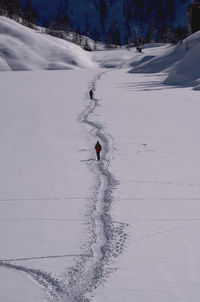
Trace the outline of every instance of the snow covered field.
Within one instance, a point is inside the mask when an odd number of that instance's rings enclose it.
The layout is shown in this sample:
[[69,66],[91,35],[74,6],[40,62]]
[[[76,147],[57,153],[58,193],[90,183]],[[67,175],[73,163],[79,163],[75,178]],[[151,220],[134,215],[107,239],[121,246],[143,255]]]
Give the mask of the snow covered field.
[[[168,45],[145,48],[141,55],[134,50],[103,51],[92,53],[85,66],[73,62],[70,66],[76,70],[35,70],[39,61],[35,60],[31,71],[0,72],[0,132],[1,136],[0,165],[0,301],[7,302],[87,301],[100,302],[132,301],[143,302],[198,302],[200,297],[200,245],[198,241],[200,233],[200,154],[199,81],[198,67],[194,66],[199,54],[189,46],[199,44],[198,33],[187,40],[189,52],[181,49],[185,44],[173,48]],[[190,58],[192,72],[176,83],[172,79],[186,63],[185,54]],[[99,139],[103,148],[100,162],[96,161],[94,146]],[[88,90],[94,88],[94,100],[88,100]],[[12,34],[15,29],[10,25]],[[21,57],[21,51],[16,53]]]
[[[200,234],[200,175],[199,150],[200,146],[199,131],[199,94],[188,88],[172,88],[159,85],[164,75],[130,75],[120,70],[107,73],[97,87],[102,106],[98,111],[101,121],[106,127],[113,138],[115,149],[111,170],[119,183],[114,194],[112,213],[113,220],[116,225],[120,223],[127,235],[123,252],[114,263],[118,268],[104,286],[96,291],[96,297],[95,302],[112,301],[155,301],[169,301],[173,302],[182,301],[198,301],[200,296],[199,284],[200,280],[200,247],[198,239]],[[120,250],[124,237],[121,237],[115,249]]]

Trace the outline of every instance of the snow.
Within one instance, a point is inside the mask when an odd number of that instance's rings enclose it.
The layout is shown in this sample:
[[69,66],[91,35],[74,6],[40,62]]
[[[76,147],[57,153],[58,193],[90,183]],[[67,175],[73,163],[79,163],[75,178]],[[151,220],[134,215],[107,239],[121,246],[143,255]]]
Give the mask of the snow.
[[[102,106],[97,112],[101,121],[114,139],[115,147],[115,152],[111,170],[119,183],[114,193],[112,215],[115,225],[121,223],[124,230],[127,235],[127,239],[122,253],[113,264],[117,269],[105,285],[96,290],[95,302],[111,301],[172,301],[197,301],[200,295],[199,288],[200,275],[198,270],[200,263],[199,254],[200,248],[198,240],[200,229],[199,223],[200,167],[198,158],[200,142],[198,133],[199,129],[199,98],[197,94],[189,89],[166,88],[159,84],[163,78],[163,74],[155,75],[125,74],[123,70],[107,73],[97,87]],[[120,236],[117,249],[121,250],[124,236]]]
[[128,72],[133,73],[150,73],[167,72],[169,76],[165,79],[164,83],[168,85],[196,86],[198,85],[199,87],[200,71],[199,65],[200,59],[199,49],[200,45],[200,31],[186,38],[181,44],[175,46],[167,45],[159,48],[160,52],[158,55],[157,48],[153,49],[153,53],[156,52],[156,56],[147,56],[143,55],[142,59],[136,65],[132,64],[134,67]]
[[[88,239],[88,223],[87,214],[93,181],[92,176],[87,170],[84,160],[87,160],[88,147],[87,133],[78,121],[78,117],[84,106],[84,96],[86,87],[91,77],[90,72],[86,74],[81,69],[77,74],[72,71],[67,74],[63,71],[12,72],[0,73],[1,91],[1,124],[0,128],[1,136],[1,157],[0,164],[1,168],[0,183],[0,231],[1,245],[0,260],[7,260],[19,259],[10,263],[22,266],[22,272],[26,266],[30,269],[38,269],[60,275],[66,267],[72,264],[76,256],[84,253],[82,246]],[[21,302],[20,290],[16,295]],[[77,81],[79,89],[75,89],[74,85]],[[1,278],[5,270],[1,271]],[[91,70],[92,76],[95,71]]]
[[[26,301],[33,302],[38,301],[42,302],[46,302],[48,301],[46,297],[45,298],[45,293],[35,284],[29,280],[28,281],[26,276],[19,272],[14,272],[7,269],[2,269],[2,271],[0,275],[0,292],[1,300],[4,301],[15,302],[20,300],[22,302],[28,302]],[[12,288],[12,290],[9,289]]]
[[184,40],[182,46],[186,51],[185,55],[183,57],[170,72],[168,77],[165,82],[167,84],[184,85],[195,86],[199,84],[200,74],[200,70],[199,66],[200,58],[199,50],[200,46],[200,31],[190,36]]
[[172,46],[168,44],[162,47],[161,48],[159,53],[158,55],[157,49],[153,49],[153,52],[156,52],[157,55],[152,56],[144,56],[143,54],[143,57],[141,61],[137,63],[136,67],[135,67],[128,72],[133,73],[155,73],[163,71],[169,68],[184,56],[185,51],[184,48],[180,47],[179,45],[177,46]]
[[90,54],[74,44],[51,36],[46,35],[25,27],[5,17],[0,16],[0,37],[1,41],[0,48],[0,71],[21,70],[36,70],[41,69],[50,70],[55,69],[59,70],[91,67],[95,65],[92,61]]
[[[200,146],[199,131],[199,75],[195,67],[199,54],[195,50],[199,42],[199,32],[176,46],[164,45],[145,47],[142,53],[137,53],[135,49],[92,52],[85,60],[85,52],[75,47],[81,56],[75,50],[71,55],[74,62],[84,62],[84,67],[78,63],[70,65],[71,70],[42,70],[44,65],[21,58],[12,65],[19,66],[19,71],[0,72],[0,132],[1,138],[0,161],[0,300],[6,302],[22,301],[55,302],[69,301],[98,302],[136,301],[141,302],[198,302],[200,295],[199,285],[200,279],[200,245],[198,240],[200,233],[200,174],[199,151]],[[0,22],[6,23],[7,32],[4,36],[4,47],[11,47],[10,41],[15,32],[15,39],[25,37],[26,45],[36,35],[41,43],[42,39],[55,41],[58,49],[71,44],[32,31],[0,16]],[[184,69],[186,75],[175,82],[173,74],[185,66],[187,61],[191,63],[191,69]],[[102,143],[101,161],[97,162],[94,146],[98,139]],[[94,91],[94,99],[90,101],[88,93],[91,87]],[[22,63],[31,67],[29,71],[21,71]],[[11,60],[9,56],[3,56],[2,63]],[[40,49],[37,56],[42,57],[44,49]],[[15,49],[19,55],[21,50]]]

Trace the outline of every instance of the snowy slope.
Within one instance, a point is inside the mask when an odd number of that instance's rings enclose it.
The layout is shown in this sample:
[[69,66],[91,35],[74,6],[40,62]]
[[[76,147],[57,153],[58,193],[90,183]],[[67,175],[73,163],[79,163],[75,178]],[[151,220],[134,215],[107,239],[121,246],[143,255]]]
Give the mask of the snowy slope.
[[[131,74],[127,72],[129,63],[117,65],[117,58],[125,58],[130,63],[131,57],[134,62],[141,59],[136,51],[119,50],[113,54],[112,64],[122,68],[109,70],[108,65],[112,51],[96,52],[96,59],[105,68],[58,71],[4,72],[0,73],[0,88],[2,96],[0,104],[0,129],[1,133],[0,168],[0,239],[1,243],[0,260],[0,279],[2,283],[0,293],[0,300],[7,302],[24,301],[37,302],[54,301],[127,302],[137,301],[160,302],[198,302],[200,295],[199,287],[200,277],[199,271],[200,201],[199,128],[199,94],[189,88],[170,88],[161,84],[166,77],[166,73]],[[98,138],[103,146],[100,163],[96,161],[94,146]],[[156,56],[164,50],[163,46],[144,50],[148,56]],[[87,98],[90,87],[95,90],[95,99],[91,101]]]
[[178,61],[177,59],[177,64],[173,67],[164,83],[168,84],[177,85],[175,84],[181,85],[198,86],[200,83],[200,31],[196,33],[195,33],[184,40],[182,45],[180,47],[185,50],[183,50],[184,56]]
[[[84,69],[66,70],[40,70],[8,72],[0,72],[0,132],[1,138],[0,161],[0,300],[4,302],[47,302],[122,302],[170,302],[198,302],[200,297],[200,245],[198,239],[200,235],[200,165],[199,158],[200,142],[199,95],[189,87],[173,87],[163,84],[170,76],[190,59],[191,67],[187,78],[192,82],[200,76],[191,74],[199,57],[198,52],[194,51],[198,46],[199,34],[195,34],[178,46],[161,45],[157,47],[148,46],[139,54],[136,49],[92,52],[94,61],[101,67],[87,68],[95,65],[90,58]],[[34,36],[49,42],[51,38],[34,32],[3,18],[4,30],[10,32],[2,37],[14,36],[15,41],[23,38],[29,46]],[[94,145],[98,139],[102,144],[101,161],[97,163]],[[77,58],[77,51],[71,53],[73,62],[84,60],[83,56]],[[88,92],[93,87],[94,99],[89,101]],[[18,63],[29,62],[30,56],[22,60],[20,55]],[[38,57],[43,56],[43,48],[38,48]],[[63,41],[53,39],[59,48]],[[11,60],[8,51],[3,60]],[[42,69],[38,62],[33,69]],[[11,47],[9,40],[4,46]],[[132,68],[138,72],[127,72]]]
[[132,73],[155,73],[164,72],[168,75],[163,84],[174,85],[179,85],[198,86],[200,79],[200,54],[199,50],[200,46],[200,31],[186,38],[181,44],[175,46],[167,45],[160,47],[160,51],[155,54],[151,56],[147,55],[148,50],[144,49],[143,54],[140,61],[132,61],[131,65],[134,65],[129,72]]
[[27,28],[7,18],[0,16],[0,71],[18,70],[55,69],[68,69],[92,67],[94,65],[91,60],[90,54],[86,52],[79,47],[69,42],[46,35]]

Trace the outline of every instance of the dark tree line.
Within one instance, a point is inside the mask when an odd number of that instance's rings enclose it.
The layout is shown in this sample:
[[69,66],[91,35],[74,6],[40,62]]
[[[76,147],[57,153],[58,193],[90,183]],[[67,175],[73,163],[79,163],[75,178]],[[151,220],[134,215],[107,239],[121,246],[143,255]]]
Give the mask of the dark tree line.
[[[32,3],[33,0],[25,0],[24,5],[20,7],[20,0],[0,0],[0,13],[12,18],[19,19],[25,26],[34,27],[34,24],[40,24],[47,28],[47,33],[61,37],[63,36],[63,32],[68,34],[70,29],[78,34],[74,36],[74,41],[79,44],[80,40],[79,35],[85,35],[90,37],[96,41],[100,40],[105,42],[107,47],[115,45],[127,44],[138,45],[142,41],[149,42],[153,41],[160,42],[175,42],[182,39],[186,36],[186,29],[179,27],[175,28],[171,25],[175,19],[175,0],[124,0],[121,4],[121,9],[122,19],[110,21],[110,13],[113,9],[115,4],[115,0],[93,0],[93,12],[96,12],[98,19],[95,26],[93,25],[91,15],[86,9],[84,13],[83,23],[80,27],[71,21],[74,19],[74,13],[71,8],[69,0],[62,0],[58,1],[57,12],[54,16],[49,16],[42,20],[38,18],[37,12]],[[84,48],[88,48],[87,41]],[[180,0],[183,3],[188,0]]]
[[20,4],[19,0],[0,0],[0,8],[1,14],[8,15],[6,16],[11,17],[15,15],[19,15],[20,11]]
[[21,14],[24,21],[24,25],[25,25],[29,27],[31,27],[36,24],[38,19],[38,15],[36,10],[33,5],[31,0],[26,0],[24,5],[21,9]]
[[24,5],[21,8],[20,4],[20,0],[0,0],[0,14],[3,15],[7,16],[7,17],[15,19],[17,21],[22,20],[22,22],[23,24],[31,27],[35,24],[36,24],[38,17],[37,13],[31,1],[32,0],[26,0]]
[[123,7],[123,11],[124,17],[127,22],[134,21],[136,21],[148,23],[154,21],[158,25],[162,24],[164,22],[168,23],[174,21],[175,1],[173,0],[140,0],[126,0],[124,3]]

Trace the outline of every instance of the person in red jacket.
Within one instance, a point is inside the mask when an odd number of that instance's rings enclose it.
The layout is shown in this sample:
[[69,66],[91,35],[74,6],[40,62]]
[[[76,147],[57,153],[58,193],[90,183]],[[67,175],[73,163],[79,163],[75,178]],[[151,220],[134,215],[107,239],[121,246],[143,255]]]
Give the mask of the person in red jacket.
[[102,147],[100,143],[99,142],[98,140],[95,146],[96,153],[97,155],[97,159],[100,160],[100,153],[102,149]]
[[90,97],[90,99],[94,99],[93,98],[94,93],[92,89],[91,89],[89,93]]

